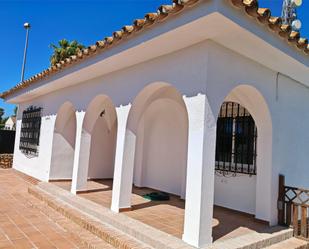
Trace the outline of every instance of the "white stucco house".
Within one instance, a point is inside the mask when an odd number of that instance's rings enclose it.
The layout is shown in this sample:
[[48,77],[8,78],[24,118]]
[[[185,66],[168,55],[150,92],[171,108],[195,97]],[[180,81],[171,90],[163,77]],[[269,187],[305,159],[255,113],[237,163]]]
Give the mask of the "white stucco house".
[[10,116],[12,117],[9,117],[5,123],[4,129],[7,130],[15,130],[16,126],[16,117],[14,116]]
[[308,146],[309,104],[309,49],[307,39],[303,38],[288,25],[282,25],[280,18],[272,17],[269,9],[259,8],[257,1],[225,0],[179,0],[170,5],[164,6],[116,32],[79,53],[19,84],[1,95],[5,101],[19,105],[13,168],[44,181],[59,179],[72,179],[71,193],[75,193],[84,187],[88,178],[113,178],[113,192],[111,209],[116,212],[130,207],[132,186],[149,187],[177,195],[186,200],[183,241],[198,247],[212,243],[212,231],[211,226],[214,204],[252,214],[258,219],[273,225],[277,224],[278,175],[284,174],[289,185],[309,188]]

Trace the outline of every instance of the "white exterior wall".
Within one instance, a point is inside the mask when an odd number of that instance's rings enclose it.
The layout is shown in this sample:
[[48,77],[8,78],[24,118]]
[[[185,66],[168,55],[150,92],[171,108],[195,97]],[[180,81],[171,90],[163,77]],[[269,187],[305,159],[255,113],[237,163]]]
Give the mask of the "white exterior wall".
[[[270,213],[272,223],[276,223],[276,203],[278,187],[278,176],[280,172],[286,175],[286,183],[289,185],[308,188],[309,184],[307,177],[309,173],[307,162],[309,134],[307,130],[309,122],[309,116],[307,111],[309,88],[285,76],[272,71],[266,68],[232,52],[216,46],[218,49],[211,49],[210,61],[213,74],[208,76],[212,79],[207,81],[210,85],[206,88],[213,94],[209,94],[209,101],[218,108],[220,104],[220,97],[223,98],[235,87],[239,84],[246,84],[254,86],[263,96],[268,106],[270,112],[272,124],[272,139],[273,143],[271,148],[272,152],[271,189],[271,193],[261,191],[262,196],[256,196],[261,199],[260,203],[265,203],[272,202],[272,207]],[[244,191],[244,195],[237,198],[238,202],[243,203],[242,207],[247,206],[244,200],[246,195]],[[258,150],[258,158],[266,156]],[[264,214],[257,218],[265,219],[268,214]],[[261,183],[261,188],[267,184],[263,180]],[[226,188],[233,189],[231,184],[227,184]],[[258,171],[265,165],[257,165]],[[258,141],[261,136],[258,129]],[[251,212],[249,207],[246,212]],[[267,159],[263,158],[262,162]],[[235,209],[241,210],[240,207]],[[269,146],[265,143],[264,146]]]
[[49,180],[67,179],[71,179],[74,160],[75,141],[76,133],[76,119],[75,110],[70,103],[65,103],[58,111],[54,129],[53,143],[52,150],[51,164],[49,172]]
[[155,189],[178,195],[182,195],[182,185],[185,180],[184,173],[186,168],[187,156],[187,139],[188,135],[187,128],[187,116],[184,110],[180,108],[178,103],[170,100],[161,99],[153,102],[143,114],[138,124],[137,132],[136,153],[134,169],[134,184],[141,187],[149,187]]
[[[105,94],[111,98],[116,107],[131,103],[141,90],[150,83],[157,82],[167,82],[175,86],[180,93],[185,93],[189,96],[194,96],[201,92],[205,92],[205,87],[206,77],[205,73],[207,56],[207,43],[202,43],[190,48],[137,65],[105,76],[88,81],[73,87],[62,89],[61,91],[53,92],[47,95],[41,96],[33,101],[20,104],[20,112],[18,116],[19,125],[18,130],[20,130],[20,124],[22,111],[29,106],[32,105],[43,107],[43,116],[42,120],[39,157],[29,160],[29,164],[25,165],[24,160],[25,156],[17,148],[15,151],[15,158],[14,167],[26,173],[28,173],[42,180],[47,180],[50,161],[50,145],[54,128],[55,118],[58,110],[64,102],[69,101],[76,108],[77,112],[84,113],[92,100],[99,94]],[[19,146],[19,138],[16,138],[16,146]],[[45,136],[49,137],[46,142]],[[37,173],[33,174],[31,172],[36,172],[37,169]],[[45,157],[49,154],[49,158]],[[204,53],[199,52],[204,50]],[[182,69],[187,68],[187,70]]]
[[20,111],[18,111],[16,130],[15,146],[14,151],[13,168],[38,179],[45,181],[49,181],[49,173],[51,161],[52,147],[55,119],[56,121],[56,115],[45,115],[43,112],[43,117],[41,121],[41,133],[40,138],[39,157],[28,157],[22,153],[19,149],[20,138],[21,124],[21,120],[22,112],[28,105],[20,108]]
[[91,149],[89,162],[88,177],[92,179],[109,179],[113,178],[114,168],[115,153],[116,139],[117,133],[116,135],[117,130],[115,125],[109,129],[105,120],[101,118],[102,119],[98,119],[93,129],[91,139]]
[[[264,146],[271,146],[272,158],[258,151],[258,157],[272,161],[269,177],[259,182],[261,189],[260,193],[257,197],[260,203],[272,203],[272,207],[267,210],[263,210],[264,206],[258,208],[263,211],[257,217],[268,220],[274,223],[276,219],[276,207],[277,181],[279,173],[286,173],[287,184],[305,187],[309,187],[307,179],[309,172],[307,161],[309,134],[308,135],[309,114],[306,109],[309,101],[309,89],[282,75],[278,77],[278,92],[276,86],[277,73],[266,68],[211,41],[206,41],[191,47],[118,71],[109,74],[60,91],[54,92],[27,103],[21,103],[20,107],[21,111],[30,105],[40,106],[44,108],[44,115],[42,119],[40,153],[38,158],[28,159],[18,150],[21,113],[18,114],[16,145],[14,161],[14,168],[43,180],[48,180],[48,176],[50,163],[52,138],[56,112],[65,101],[70,101],[78,111],[85,111],[88,105],[95,96],[100,93],[108,95],[117,107],[130,104],[140,91],[147,85],[154,82],[166,82],[174,86],[180,93],[189,97],[196,96],[200,93],[206,94],[211,108],[214,113],[218,113],[220,106],[228,94],[239,85],[247,85],[252,86],[259,91],[264,98],[270,113],[273,128],[271,136],[273,143]],[[243,196],[236,190],[252,179],[242,179],[237,188],[234,183],[238,178],[227,180],[223,187],[216,179],[216,186],[215,197],[216,203],[246,212],[252,213],[254,209],[254,184],[250,185],[251,194],[244,192]],[[239,194],[233,203],[225,204],[222,200],[227,193],[226,188]],[[257,165],[258,169],[264,165]]]
[[256,195],[256,176],[252,176],[241,174],[237,174],[236,178],[232,176],[227,177],[219,176],[215,175],[215,189],[214,204],[220,206],[232,209],[251,214],[255,215]]
[[274,153],[276,156],[273,163],[278,166],[280,172],[286,176],[286,184],[292,186],[301,187],[307,189],[309,188],[309,183],[308,179],[309,173],[308,161],[309,149],[309,134],[308,130],[309,120],[308,104],[309,96],[309,88],[302,85],[282,75],[279,75],[278,91],[277,92],[278,99],[276,103],[273,118],[275,126],[274,133]]

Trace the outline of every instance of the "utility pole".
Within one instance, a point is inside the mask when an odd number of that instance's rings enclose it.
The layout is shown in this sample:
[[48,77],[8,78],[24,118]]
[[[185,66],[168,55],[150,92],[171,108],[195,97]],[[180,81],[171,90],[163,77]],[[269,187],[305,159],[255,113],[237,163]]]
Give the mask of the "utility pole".
[[302,0],[284,0],[283,3],[282,10],[282,14],[281,16],[283,24],[289,25],[291,26],[293,31],[299,31],[301,28],[302,24],[300,20],[298,19],[297,18],[297,11],[296,9],[302,5]]
[[24,27],[26,30],[26,38],[24,52],[23,62],[22,67],[21,82],[25,81],[24,80],[24,74],[25,70],[26,60],[28,45],[28,39],[30,27],[30,23],[26,23],[28,22],[24,23]]

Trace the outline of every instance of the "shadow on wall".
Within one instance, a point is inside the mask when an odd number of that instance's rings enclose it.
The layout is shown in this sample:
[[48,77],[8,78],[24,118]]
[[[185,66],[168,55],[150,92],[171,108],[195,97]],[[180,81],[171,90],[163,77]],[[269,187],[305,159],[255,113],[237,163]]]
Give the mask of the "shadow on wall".
[[[135,142],[135,149],[130,151],[135,151],[134,158],[134,185],[141,187],[147,187],[161,190],[169,193],[184,196],[185,187],[187,156],[188,130],[188,114],[181,94],[173,87],[166,83],[154,83],[147,86],[138,94],[133,103],[129,114],[127,126],[127,132]],[[130,143],[126,141],[126,149],[131,149],[127,147]]]
[[81,140],[78,169],[76,183],[73,180],[73,182],[72,189],[79,191],[85,190],[87,187],[87,179],[109,179],[113,178],[117,135],[117,114],[114,105],[109,97],[105,95],[100,95],[95,97],[88,106],[83,122],[83,126]]
[[74,158],[75,145],[76,129],[76,120],[75,109],[70,102],[67,102],[62,105],[57,113],[57,116],[55,124],[53,140],[52,151],[51,165],[50,172],[50,179],[71,179],[72,177]]

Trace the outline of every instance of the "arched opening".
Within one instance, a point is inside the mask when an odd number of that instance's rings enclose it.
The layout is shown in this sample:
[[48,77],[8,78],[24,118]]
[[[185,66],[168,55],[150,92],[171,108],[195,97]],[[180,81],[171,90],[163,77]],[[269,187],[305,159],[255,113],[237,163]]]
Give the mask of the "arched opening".
[[[119,119],[124,125],[127,119],[125,129],[119,129],[119,133],[124,140],[124,144],[123,151],[120,151],[123,158],[120,162],[116,163],[115,175],[113,185],[113,192],[111,209],[116,212],[123,211],[130,211],[126,214],[147,224],[168,232],[175,227],[174,235],[181,237],[183,230],[183,215],[184,203],[179,197],[185,198],[188,145],[188,116],[187,109],[182,96],[174,87],[167,83],[157,82],[147,86],[137,95],[129,109],[120,108],[119,113]],[[160,219],[145,219],[145,211],[150,214],[154,214],[158,217],[165,218],[167,214],[176,214],[169,218],[169,222],[174,223],[171,227],[167,226],[163,227]]]
[[[270,224],[276,224],[276,199],[271,196],[276,196],[277,186],[275,183],[278,176],[274,179],[272,168],[272,123],[270,113],[266,101],[260,92],[254,87],[247,85],[239,85],[232,90],[225,98],[219,108],[217,124],[215,175],[214,197],[214,204],[218,206],[250,214],[246,219],[235,219],[238,213],[230,213],[234,218],[233,222],[228,218],[219,220],[218,225],[213,227],[213,236],[218,239],[222,236],[239,229],[253,230],[257,229],[264,229],[260,222],[258,226],[255,219],[266,221]],[[219,217],[220,209],[215,207],[214,212],[214,218]],[[224,233],[221,234],[222,227],[225,227]],[[226,228],[230,226],[230,231]]]
[[76,120],[75,109],[70,102],[65,102],[60,108],[57,113],[54,130],[52,150],[52,154],[50,171],[49,178],[51,180],[58,180],[71,179],[72,177],[74,158],[75,147],[76,129]]
[[[113,178],[117,131],[117,116],[115,108],[110,98],[105,95],[99,95],[92,100],[88,107],[84,118],[82,131],[78,171],[77,186],[76,191],[90,190],[92,189],[87,189],[87,181],[92,180],[99,181],[105,179],[111,180]],[[111,187],[111,182],[107,183]]]
[[257,128],[254,120],[249,111],[243,106],[238,103],[229,101],[222,104],[220,110],[217,120],[216,153],[215,160],[215,204],[221,206],[252,214],[255,214],[256,179],[257,175],[257,165],[256,161],[257,157]]
[[153,83],[142,90],[135,99],[133,103],[128,117],[127,130],[132,137],[133,134],[135,140],[134,171],[133,182],[135,186],[142,187],[146,187],[184,197],[185,187],[187,156],[188,122],[188,114],[182,97],[176,89],[170,85],[165,83]]

